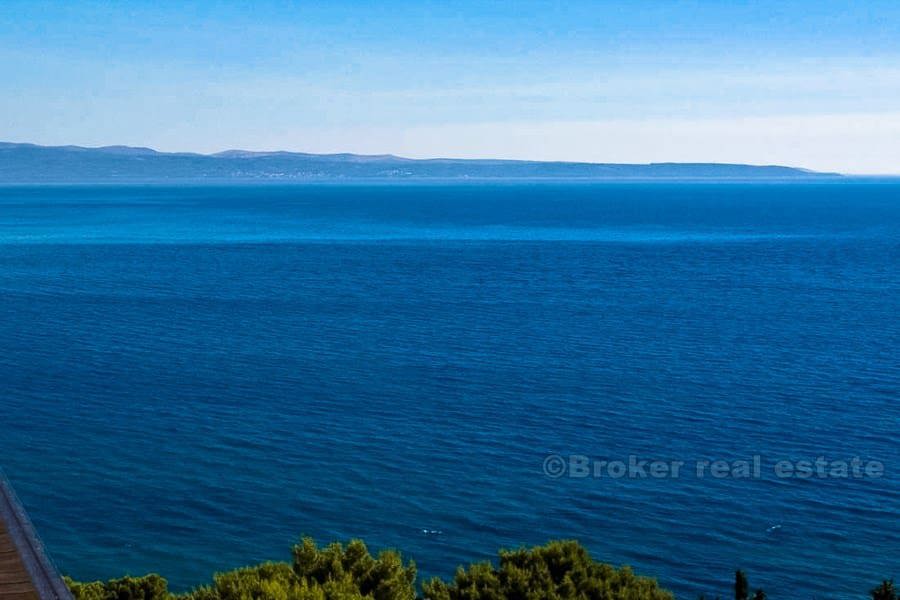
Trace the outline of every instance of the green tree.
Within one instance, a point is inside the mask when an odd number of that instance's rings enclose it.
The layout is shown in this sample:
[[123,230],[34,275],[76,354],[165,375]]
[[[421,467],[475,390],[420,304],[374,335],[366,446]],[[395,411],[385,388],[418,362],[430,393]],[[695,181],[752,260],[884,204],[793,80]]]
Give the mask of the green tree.
[[749,585],[748,580],[744,572],[738,569],[735,574],[735,585],[734,583],[735,600],[749,600]]
[[452,583],[447,583],[439,579],[432,579],[423,586],[424,598],[431,600],[672,600],[672,594],[658,587],[655,580],[637,576],[627,567],[616,569],[609,565],[595,562],[584,547],[574,541],[556,541],[540,547],[500,552],[498,568],[488,562],[471,565],[468,569],[459,568]]
[[330,581],[348,581],[358,588],[360,594],[365,597],[370,597],[374,600],[416,600],[415,582],[417,571],[413,562],[404,565],[400,555],[392,551],[381,552],[377,558],[372,556],[363,542],[359,540],[352,540],[345,549],[340,543],[334,543],[320,550],[311,538],[304,538],[302,542],[293,548],[293,569],[297,576],[310,584],[315,583],[322,585]]
[[75,582],[69,578],[65,578],[66,583],[71,591],[75,600],[168,600],[170,596],[167,587],[167,581],[158,575],[153,574],[142,577],[125,577],[104,582],[97,581],[86,583]]
[[889,580],[884,580],[881,585],[875,588],[871,592],[872,600],[897,600],[897,596],[894,587],[893,579]]
[[268,563],[216,575],[211,585],[200,587],[174,600],[416,600],[415,586],[416,570],[413,563],[404,564],[399,554],[389,551],[382,552],[376,557],[372,556],[363,542],[354,539],[345,547],[336,543],[320,549],[311,538],[306,538],[292,550],[293,559],[291,563]]

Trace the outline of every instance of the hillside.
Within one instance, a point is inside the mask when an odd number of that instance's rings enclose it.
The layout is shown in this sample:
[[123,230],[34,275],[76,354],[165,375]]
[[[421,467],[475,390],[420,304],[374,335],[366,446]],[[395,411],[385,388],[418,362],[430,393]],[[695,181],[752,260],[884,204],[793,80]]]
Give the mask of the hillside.
[[626,164],[455,159],[410,159],[389,155],[313,154],[286,152],[254,152],[234,150],[208,155],[189,153],[166,153],[147,148],[120,146],[89,148],[74,146],[47,147],[38,145],[0,142],[0,181],[5,183],[220,180],[275,180],[364,179],[447,179],[480,178],[502,179],[549,178],[614,180],[637,179],[794,179],[832,177],[837,175],[781,166],[758,166],[735,164],[687,163]]

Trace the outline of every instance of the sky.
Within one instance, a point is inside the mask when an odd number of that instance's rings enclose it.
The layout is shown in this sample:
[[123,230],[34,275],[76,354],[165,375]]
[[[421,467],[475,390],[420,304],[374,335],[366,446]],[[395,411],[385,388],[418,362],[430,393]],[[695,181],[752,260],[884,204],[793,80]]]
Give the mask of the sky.
[[787,165],[847,173],[900,174],[900,1],[882,1],[600,1],[385,1],[380,2],[206,1],[0,0],[0,140],[55,145],[137,145],[168,151],[215,152],[230,148],[316,152],[390,153],[412,157],[485,157],[604,162],[728,162]]

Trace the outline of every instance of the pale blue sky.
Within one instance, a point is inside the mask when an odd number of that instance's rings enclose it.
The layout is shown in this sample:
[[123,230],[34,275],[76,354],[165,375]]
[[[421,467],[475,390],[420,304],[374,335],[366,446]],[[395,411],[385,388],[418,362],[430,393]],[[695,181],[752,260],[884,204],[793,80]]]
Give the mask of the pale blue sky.
[[619,162],[714,161],[787,164],[848,172],[900,173],[900,3],[894,1],[670,2],[380,2],[377,7],[363,2],[128,2],[3,0],[0,4],[0,139],[51,144],[141,144],[165,150],[215,151],[227,148],[393,153],[411,156],[479,156]]

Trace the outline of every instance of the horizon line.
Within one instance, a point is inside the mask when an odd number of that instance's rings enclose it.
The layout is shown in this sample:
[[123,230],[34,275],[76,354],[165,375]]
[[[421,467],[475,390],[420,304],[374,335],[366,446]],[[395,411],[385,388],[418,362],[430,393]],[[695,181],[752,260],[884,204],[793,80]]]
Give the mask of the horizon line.
[[186,150],[162,150],[149,146],[122,144],[108,144],[97,146],[74,144],[40,144],[33,142],[24,142],[0,140],[0,146],[13,146],[63,150],[108,151],[112,150],[135,151],[163,155],[192,156],[214,158],[228,158],[228,154],[236,155],[242,153],[251,156],[276,155],[275,154],[324,157],[335,156],[350,156],[377,159],[392,159],[406,161],[489,161],[518,163],[639,166],[660,165],[698,165],[743,166],[763,168],[785,168],[808,172],[813,175],[832,175],[844,177],[900,177],[900,174],[886,174],[872,173],[848,174],[837,171],[818,171],[807,167],[774,163],[724,162],[710,161],[661,161],[639,162],[604,162],[584,160],[540,159],[488,157],[460,157],[446,156],[412,157],[389,153],[360,153],[347,151],[337,152],[311,152],[299,150],[250,150],[242,148],[231,147],[213,152],[202,152]]

